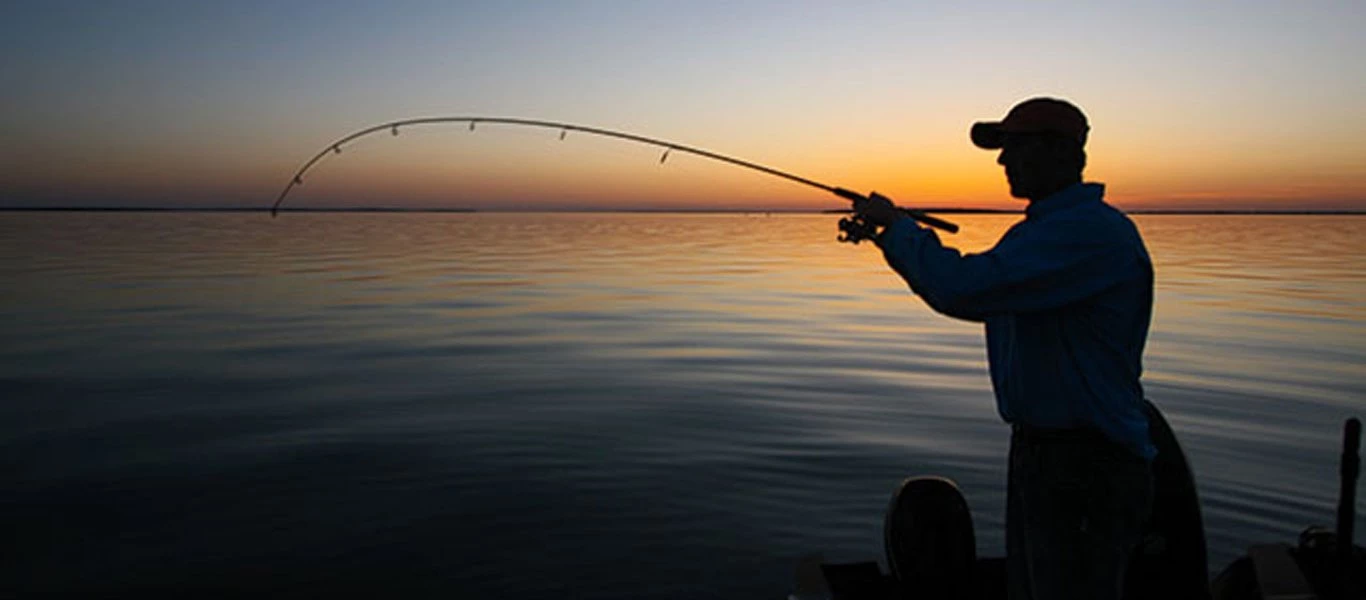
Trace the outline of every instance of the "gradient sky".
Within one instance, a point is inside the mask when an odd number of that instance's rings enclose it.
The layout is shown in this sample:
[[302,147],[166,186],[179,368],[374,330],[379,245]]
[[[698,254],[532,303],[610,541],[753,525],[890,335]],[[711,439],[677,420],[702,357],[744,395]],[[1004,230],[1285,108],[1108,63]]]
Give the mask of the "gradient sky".
[[[1088,179],[1107,182],[1111,200],[1126,208],[1366,209],[1366,2],[757,2],[651,1],[455,3],[265,2],[107,2],[11,1],[0,15],[0,206],[113,205],[146,206],[268,206],[301,162],[350,130],[405,117],[444,115],[514,116],[560,120],[660,137],[752,160],[828,183],[884,193],[907,205],[1015,208],[993,153],[973,149],[965,135],[973,120],[1000,118],[1016,101],[1035,95],[1064,96],[1084,108],[1092,122]],[[834,208],[841,202],[817,190],[679,154],[661,166],[655,149],[547,131],[482,126],[475,134],[454,125],[369,138],[317,167],[289,200],[290,206],[455,206],[484,208]]]

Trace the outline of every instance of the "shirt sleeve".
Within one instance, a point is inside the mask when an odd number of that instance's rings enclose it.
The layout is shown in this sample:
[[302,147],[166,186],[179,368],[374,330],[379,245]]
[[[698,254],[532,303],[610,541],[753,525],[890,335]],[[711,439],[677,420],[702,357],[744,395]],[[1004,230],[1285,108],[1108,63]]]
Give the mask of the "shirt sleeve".
[[981,254],[965,254],[943,246],[936,234],[908,219],[902,219],[889,226],[877,240],[888,263],[931,308],[946,315],[978,322],[993,314],[1045,311],[1082,300],[1136,275],[1140,257],[1108,223],[1059,218],[1042,223],[1022,222],[1006,234],[995,247]]

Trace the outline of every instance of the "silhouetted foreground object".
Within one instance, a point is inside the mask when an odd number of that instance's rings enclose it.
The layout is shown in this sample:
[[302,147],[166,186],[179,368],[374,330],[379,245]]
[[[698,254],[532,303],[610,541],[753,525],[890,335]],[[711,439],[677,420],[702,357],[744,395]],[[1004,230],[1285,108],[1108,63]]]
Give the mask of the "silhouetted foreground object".
[[[678,151],[757,171],[823,190],[855,203],[867,201],[868,197],[846,189],[829,185],[752,162],[673,142],[624,132],[553,121],[503,117],[431,117],[400,120],[373,126],[351,133],[326,146],[303,165],[288,182],[271,207],[272,216],[276,215],[284,200],[292,189],[303,184],[305,174],[317,163],[330,154],[340,154],[344,145],[364,136],[387,130],[396,137],[403,127],[436,124],[468,123],[470,131],[474,131],[478,123],[486,123],[554,129],[560,130],[559,140],[563,140],[570,131],[615,138],[659,147],[665,149],[659,160],[662,165],[671,152]],[[838,239],[855,243],[865,238],[857,237],[868,227],[857,216],[841,220],[840,227],[843,233]],[[958,227],[954,224],[913,209],[901,209],[904,213],[919,222],[952,233],[958,232]]]
[[1011,225],[990,249],[975,254],[944,245],[939,236],[898,213],[892,203],[875,195],[854,206],[858,215],[882,230],[875,239],[887,264],[928,307],[945,316],[983,324],[991,385],[1000,418],[1011,426],[1006,489],[1006,558],[1012,597],[1121,599],[1126,566],[1142,540],[1154,497],[1152,461],[1156,454],[1144,408],[1142,359],[1151,323],[1155,279],[1152,260],[1137,226],[1121,211],[1105,201],[1105,185],[1084,179],[1088,120],[1078,106],[1057,98],[1035,97],[1016,104],[1002,120],[977,122],[970,131],[973,144],[996,151],[1012,197],[1028,202],[1023,219]]
[[1207,550],[1201,511],[1193,475],[1183,450],[1169,424],[1155,404],[1145,399],[1144,406],[1149,425],[1149,433],[1157,452],[1152,464],[1154,487],[1152,511],[1143,538],[1130,561],[1125,578],[1125,596],[1129,598],[1209,598]]
[[941,477],[916,477],[905,480],[893,496],[884,525],[884,540],[887,563],[893,577],[900,585],[903,597],[963,598],[976,597],[976,586],[982,581],[972,576],[976,561],[975,535],[968,506],[954,481]]
[[1366,598],[1366,549],[1354,543],[1355,498],[1359,473],[1360,421],[1354,417],[1345,421],[1343,451],[1340,461],[1341,478],[1336,528],[1332,530],[1317,526],[1304,529],[1294,547],[1281,543],[1251,545],[1246,556],[1235,561],[1212,582],[1214,600],[1314,598],[1329,600]]
[[[1204,529],[1194,480],[1182,448],[1161,412],[1150,402],[1144,402],[1157,452],[1153,465],[1155,485],[1154,510],[1139,548],[1133,553],[1126,577],[1125,598],[1134,600],[1185,599],[1242,600],[1303,599],[1342,600],[1366,598],[1366,549],[1351,543],[1351,526],[1359,463],[1360,424],[1355,418],[1347,422],[1342,459],[1342,482],[1336,531],[1314,526],[1305,530],[1295,548],[1284,544],[1257,544],[1250,547],[1249,555],[1230,564],[1211,584],[1208,577]],[[844,564],[822,564],[818,556],[809,557],[798,564],[797,585],[789,600],[1006,599],[1007,591],[1005,560],[998,557],[976,558],[974,532],[968,507],[957,486],[946,477],[926,476],[907,479],[897,488],[886,516],[885,543],[889,574],[883,574],[875,561]]]

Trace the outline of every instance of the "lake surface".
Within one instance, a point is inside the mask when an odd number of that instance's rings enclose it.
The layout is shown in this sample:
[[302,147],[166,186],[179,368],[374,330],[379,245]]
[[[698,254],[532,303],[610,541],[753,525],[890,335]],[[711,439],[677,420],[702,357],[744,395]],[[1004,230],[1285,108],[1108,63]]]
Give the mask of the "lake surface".
[[[938,473],[957,480],[972,506],[980,554],[1002,555],[1006,429],[994,411],[980,326],[935,315],[885,266],[876,248],[835,243],[835,217],[814,215],[546,214],[301,214],[163,213],[2,213],[0,222],[0,460],[5,486],[0,525],[9,534],[0,570],[0,593],[236,590],[313,596],[342,592],[406,597],[783,598],[799,556],[822,551],[828,560],[880,559],[882,516],[892,489],[906,476]],[[1332,524],[1343,418],[1366,415],[1366,216],[1136,216],[1157,265],[1157,296],[1144,385],[1176,430],[1195,469],[1215,571],[1256,542],[1292,542],[1306,524]],[[967,250],[985,250],[1018,215],[956,216],[965,233],[944,238]]]

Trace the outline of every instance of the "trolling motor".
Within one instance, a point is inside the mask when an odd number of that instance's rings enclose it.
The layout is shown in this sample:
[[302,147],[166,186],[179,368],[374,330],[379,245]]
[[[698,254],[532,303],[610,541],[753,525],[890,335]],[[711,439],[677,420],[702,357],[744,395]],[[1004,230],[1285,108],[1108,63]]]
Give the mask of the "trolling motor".
[[[407,119],[380,124],[351,133],[326,146],[303,165],[288,182],[271,207],[271,215],[275,216],[288,193],[295,187],[303,184],[305,174],[317,163],[330,154],[340,154],[343,146],[363,136],[387,130],[394,136],[398,136],[401,128],[419,125],[461,123],[468,123],[469,130],[473,132],[477,123],[488,123],[554,129],[559,131],[559,139],[564,140],[570,131],[615,138],[664,148],[660,163],[664,163],[672,151],[687,153],[780,177],[794,182],[828,191],[857,205],[870,197],[846,189],[825,184],[755,163],[697,148],[629,133],[552,121],[502,117],[471,117],[430,117]],[[855,243],[876,238],[877,228],[856,214],[840,220],[838,241]],[[916,210],[902,208],[908,216],[929,226],[955,233],[959,230],[957,225]]]
[[[1344,445],[1340,468],[1340,489],[1336,529],[1336,552],[1339,571],[1339,588],[1345,598],[1352,589],[1358,594],[1366,591],[1362,588],[1359,549],[1354,543],[1354,531],[1356,491],[1360,468],[1360,446],[1361,424],[1357,418],[1351,418],[1346,421],[1344,428]],[[1358,581],[1352,582],[1350,573],[1357,573]]]

